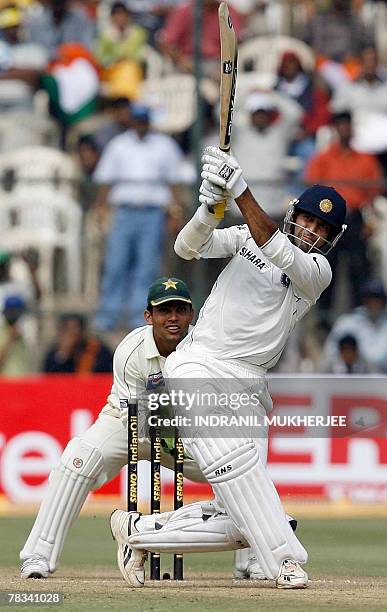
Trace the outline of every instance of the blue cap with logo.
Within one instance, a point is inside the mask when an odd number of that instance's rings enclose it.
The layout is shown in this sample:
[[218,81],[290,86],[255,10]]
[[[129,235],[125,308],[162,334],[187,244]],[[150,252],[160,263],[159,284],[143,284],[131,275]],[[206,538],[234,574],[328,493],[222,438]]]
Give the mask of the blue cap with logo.
[[315,184],[304,191],[294,203],[294,207],[295,211],[302,211],[310,214],[322,220],[331,225],[340,232],[345,221],[346,215],[346,201],[333,187]]

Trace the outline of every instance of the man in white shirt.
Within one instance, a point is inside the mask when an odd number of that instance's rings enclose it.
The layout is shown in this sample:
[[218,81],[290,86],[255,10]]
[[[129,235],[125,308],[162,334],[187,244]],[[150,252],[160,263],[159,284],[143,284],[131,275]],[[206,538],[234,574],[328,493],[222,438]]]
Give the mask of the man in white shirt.
[[109,202],[113,211],[111,228],[107,239],[100,298],[94,323],[95,328],[102,331],[117,329],[123,323],[131,328],[142,325],[143,305],[149,285],[159,272],[163,243],[167,208],[172,198],[179,199],[176,186],[179,182],[182,155],[176,143],[171,137],[151,131],[149,108],[133,104],[130,111],[134,119],[134,129],[127,131],[111,140],[104,151],[95,172],[95,179],[100,186],[96,204],[96,211],[100,217],[104,216]]
[[343,336],[352,336],[357,344],[359,357],[371,366],[372,370],[383,374],[387,374],[387,296],[382,283],[379,279],[371,279],[361,287],[362,301],[362,306],[358,307],[353,310],[338,317],[326,341],[324,348],[324,363],[339,363],[339,342]]
[[[188,288],[181,279],[162,277],[153,283],[149,290],[147,308],[144,314],[146,325],[134,330],[125,337],[116,349],[113,360],[114,380],[107,402],[96,421],[81,437],[72,439],[64,451],[59,464],[51,473],[48,488],[31,532],[20,554],[22,562],[21,573],[22,578],[45,578],[56,570],[58,562],[69,528],[78,515],[90,491],[97,489],[114,478],[127,462],[127,402],[136,400],[147,389],[159,389],[164,385],[163,374],[165,359],[187,333],[194,313]],[[184,467],[185,475],[195,480],[206,481],[193,461],[186,460]],[[139,459],[148,459],[150,455],[150,442],[147,437],[139,438]],[[162,465],[173,468],[173,458],[167,449],[162,455]]]
[[[325,255],[339,240],[345,228],[346,202],[334,188],[315,185],[291,202],[281,231],[253,198],[237,161],[213,146],[204,150],[200,208],[176,238],[175,251],[185,259],[208,257],[231,257],[231,261],[218,278],[199,315],[197,325],[166,361],[165,370],[171,392],[180,386],[184,389],[212,392],[216,399],[220,396],[226,384],[237,390],[258,389],[259,404],[247,406],[248,416],[258,416],[265,426],[242,431],[232,424],[222,436],[215,429],[194,427],[182,434],[186,453],[195,459],[212,487],[215,496],[212,511],[203,512],[195,503],[178,511],[156,516],[143,516],[116,510],[111,516],[111,527],[119,549],[125,544],[129,545],[131,554],[127,564],[119,563],[121,573],[130,585],[140,587],[144,584],[144,551],[212,551],[250,547],[266,577],[275,580],[278,588],[306,588],[308,579],[300,564],[307,561],[307,553],[292,531],[275,488],[266,470],[267,430],[264,417],[272,405],[265,379],[266,370],[276,364],[296,323],[308,311],[331,281],[331,270]],[[234,198],[247,224],[217,231],[220,202],[228,197]],[[233,407],[230,401],[216,412],[228,417]]]
[[295,101],[277,92],[255,92],[246,97],[245,108],[248,114],[248,123],[244,126],[235,126],[235,132],[233,136],[233,151],[244,170],[244,175],[254,197],[260,201],[265,210],[275,220],[282,219],[286,208],[286,203],[289,199],[285,183],[286,171],[285,162],[288,150],[302,116],[302,107]]

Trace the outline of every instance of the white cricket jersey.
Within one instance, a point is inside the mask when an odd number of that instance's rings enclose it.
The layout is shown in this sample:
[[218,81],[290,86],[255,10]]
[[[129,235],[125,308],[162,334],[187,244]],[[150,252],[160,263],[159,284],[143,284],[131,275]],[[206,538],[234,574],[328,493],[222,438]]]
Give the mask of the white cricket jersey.
[[156,390],[164,386],[164,382],[162,369],[165,362],[165,357],[161,356],[156,345],[153,334],[153,326],[146,325],[134,330],[125,337],[118,346],[113,356],[113,370],[114,380],[110,395],[108,397],[108,404],[121,412],[126,411],[128,403],[137,399],[147,390]]
[[297,321],[302,318],[329,284],[332,276],[330,266],[326,258],[320,254],[312,253],[308,254],[296,247],[279,229],[264,246],[258,247],[251,235],[247,225],[235,226],[220,230],[214,229],[217,223],[213,215],[209,213],[206,206],[202,205],[178,236],[175,246],[176,252],[185,259],[200,258],[233,257],[220,275],[199,314],[197,322],[192,332],[178,345],[177,349],[209,354],[220,359],[236,359],[268,369],[276,364]]

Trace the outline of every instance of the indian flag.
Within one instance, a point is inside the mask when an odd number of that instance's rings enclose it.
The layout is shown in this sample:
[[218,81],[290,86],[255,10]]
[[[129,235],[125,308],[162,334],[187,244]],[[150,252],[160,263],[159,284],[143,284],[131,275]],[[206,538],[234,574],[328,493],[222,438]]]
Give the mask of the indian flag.
[[51,113],[63,124],[69,126],[83,119],[94,112],[96,108],[96,100],[99,90],[99,67],[93,55],[81,45],[74,43],[67,43],[60,46],[57,51],[55,60],[50,64],[47,72],[42,78],[43,86],[49,94]]

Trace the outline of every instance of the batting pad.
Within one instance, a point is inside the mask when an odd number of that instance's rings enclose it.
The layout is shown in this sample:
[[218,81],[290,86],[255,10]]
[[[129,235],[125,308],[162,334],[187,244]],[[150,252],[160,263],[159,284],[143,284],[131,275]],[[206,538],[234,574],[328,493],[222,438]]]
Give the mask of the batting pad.
[[213,502],[199,502],[185,506],[174,512],[140,518],[136,527],[141,531],[129,537],[129,544],[135,548],[152,552],[173,552],[177,553],[200,552],[213,552],[236,549],[247,546],[247,543],[233,522],[224,512],[220,512]]
[[57,560],[61,552],[68,531],[73,521],[78,515],[97,477],[103,469],[103,459],[100,451],[85,441],[75,437],[67,446],[62,455],[60,465],[51,472],[48,488],[39,510],[36,520],[26,543],[20,554],[21,560],[25,560],[30,556],[36,554],[41,555],[48,560],[50,572],[55,571]]
[[[196,439],[191,441],[191,450],[212,487],[216,496],[224,506],[228,514],[251,547],[266,576],[275,579],[278,575],[282,561],[286,559],[294,559],[301,563],[306,563],[307,553],[294,534],[287,520],[277,492],[259,456],[258,449],[254,442],[241,439]],[[213,459],[210,464],[209,458],[212,454]]]

